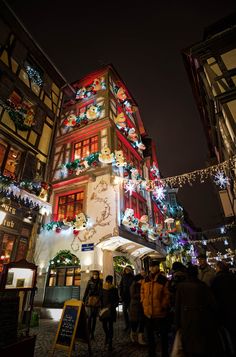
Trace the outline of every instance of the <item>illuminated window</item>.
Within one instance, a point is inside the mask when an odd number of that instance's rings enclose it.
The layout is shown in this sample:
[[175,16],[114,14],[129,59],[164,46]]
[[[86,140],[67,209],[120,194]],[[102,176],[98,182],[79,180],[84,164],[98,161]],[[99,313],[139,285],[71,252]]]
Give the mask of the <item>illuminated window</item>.
[[89,155],[98,151],[98,137],[97,135],[79,142],[75,144],[74,148],[74,159],[80,159],[89,156]]
[[84,190],[76,193],[67,195],[65,196],[61,196],[59,197],[58,206],[58,220],[62,220],[66,218],[71,218],[72,220],[75,216],[75,215],[81,212],[82,212],[83,208]]
[[49,269],[49,272],[47,286],[53,287],[56,286],[80,286],[81,278],[81,271],[80,267],[59,267],[57,268],[53,268]]
[[15,238],[15,236],[4,233],[0,238],[0,273],[2,270],[2,266],[4,262],[5,264],[10,262],[13,249],[16,236]]
[[0,140],[0,168],[3,175],[8,176],[15,179],[17,176],[19,169],[19,165],[21,156],[21,152],[20,151],[1,139]]

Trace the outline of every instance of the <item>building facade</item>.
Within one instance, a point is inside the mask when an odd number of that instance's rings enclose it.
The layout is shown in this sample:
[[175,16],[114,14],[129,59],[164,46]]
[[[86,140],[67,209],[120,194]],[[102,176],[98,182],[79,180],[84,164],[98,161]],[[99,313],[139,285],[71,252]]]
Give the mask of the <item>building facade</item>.
[[146,256],[153,256],[164,261],[166,254],[166,249],[173,241],[169,234],[181,231],[182,210],[176,200],[176,190],[162,190],[154,142],[147,135],[142,122],[137,105],[124,83],[113,67],[109,65],[72,84],[74,91],[65,89],[63,109],[57,128],[50,167],[52,191],[51,200],[53,211],[52,217],[44,226],[38,238],[34,259],[40,268],[40,275],[38,281],[38,303],[53,307],[60,307],[66,299],[82,295],[90,270],[97,269],[104,275],[114,274],[114,258],[126,256],[136,269],[140,269]]
[[64,85],[65,81],[50,61],[16,17],[4,2],[0,1],[0,144],[0,210],[1,215],[6,214],[0,226],[0,272],[4,263],[15,261],[26,258],[32,262],[36,240],[37,231],[41,224],[42,218],[45,212],[49,213],[51,206],[47,203],[48,197],[48,170],[49,156],[51,152],[55,126],[60,110],[62,99],[60,88]]
[[[200,114],[208,142],[210,164],[216,164],[234,157],[236,153],[236,24],[236,12],[230,16],[216,23],[205,30],[203,41],[193,45],[183,51],[184,62],[189,76],[193,92]],[[235,167],[224,173],[230,178],[230,184],[226,185],[219,190],[219,194],[226,223],[233,221],[235,219],[236,207],[236,194]]]

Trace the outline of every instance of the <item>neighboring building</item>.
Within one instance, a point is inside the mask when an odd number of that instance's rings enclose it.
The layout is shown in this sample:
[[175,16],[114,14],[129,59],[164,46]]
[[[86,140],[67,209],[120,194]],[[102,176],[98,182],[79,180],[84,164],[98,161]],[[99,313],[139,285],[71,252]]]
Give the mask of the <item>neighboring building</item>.
[[[150,255],[164,261],[166,254],[166,246],[172,243],[168,234],[181,230],[182,211],[177,203],[175,190],[168,190],[166,198],[162,197],[162,188],[155,190],[153,184],[157,185],[160,178],[154,144],[145,131],[137,105],[122,80],[112,66],[109,65],[72,84],[75,93],[65,89],[65,98],[61,117],[56,134],[51,169],[50,167],[52,190],[51,201],[53,208],[52,221],[45,225],[38,238],[35,257],[40,269],[41,280],[38,285],[38,301],[44,299],[43,304],[50,307],[62,306],[65,299],[79,296],[79,287],[83,290],[90,270],[99,269],[104,275],[113,274],[113,257],[126,255],[137,270],[141,268],[141,260]],[[47,288],[44,294],[45,282]]]
[[[230,16],[205,29],[203,41],[191,46],[183,51],[184,62],[189,76],[193,91],[194,96],[200,113],[208,142],[209,154],[211,164],[218,163],[233,157],[236,153],[236,12]],[[235,178],[236,168],[235,168],[226,173],[231,179],[231,184],[224,189],[220,189],[219,193],[225,217],[227,223],[235,219],[236,209],[236,183]]]
[[1,172],[0,181],[0,194],[1,214],[6,211],[7,215],[0,226],[0,272],[4,263],[19,260],[23,258],[33,259],[34,250],[37,231],[40,225],[43,212],[50,211],[50,206],[47,202],[48,190],[47,180],[48,176],[47,168],[51,151],[55,125],[59,115],[62,98],[61,88],[66,82],[47,57],[25,29],[13,13],[4,2],[0,1],[0,168]]

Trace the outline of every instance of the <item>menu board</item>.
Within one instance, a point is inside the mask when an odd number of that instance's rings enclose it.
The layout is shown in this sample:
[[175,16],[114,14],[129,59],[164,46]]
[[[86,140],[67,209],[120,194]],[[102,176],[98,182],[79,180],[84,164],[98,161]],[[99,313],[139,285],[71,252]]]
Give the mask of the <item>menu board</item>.
[[79,306],[74,306],[66,305],[65,310],[64,308],[63,314],[61,320],[60,328],[57,336],[56,343],[57,344],[67,346],[69,347],[71,345],[72,341],[73,334],[74,332],[77,319],[79,310]]

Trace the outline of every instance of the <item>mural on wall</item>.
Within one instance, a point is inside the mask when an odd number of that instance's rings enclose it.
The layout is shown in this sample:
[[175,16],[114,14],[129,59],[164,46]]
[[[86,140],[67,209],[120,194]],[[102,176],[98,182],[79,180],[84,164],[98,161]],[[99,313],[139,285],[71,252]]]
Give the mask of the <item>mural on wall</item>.
[[[109,186],[107,181],[103,178],[101,178],[97,185],[93,189],[93,191],[90,197],[90,202],[94,202],[94,206],[96,206],[96,212],[100,212],[99,213],[94,220],[95,223],[90,227],[87,227],[83,232],[83,234],[75,234],[74,232],[74,237],[71,246],[72,250],[76,252],[80,249],[80,243],[90,241],[97,232],[98,227],[102,227],[109,226],[111,222],[108,218],[112,216],[111,211],[111,204],[107,196],[101,198],[101,193],[106,192]],[[97,207],[102,207],[99,210]]]

